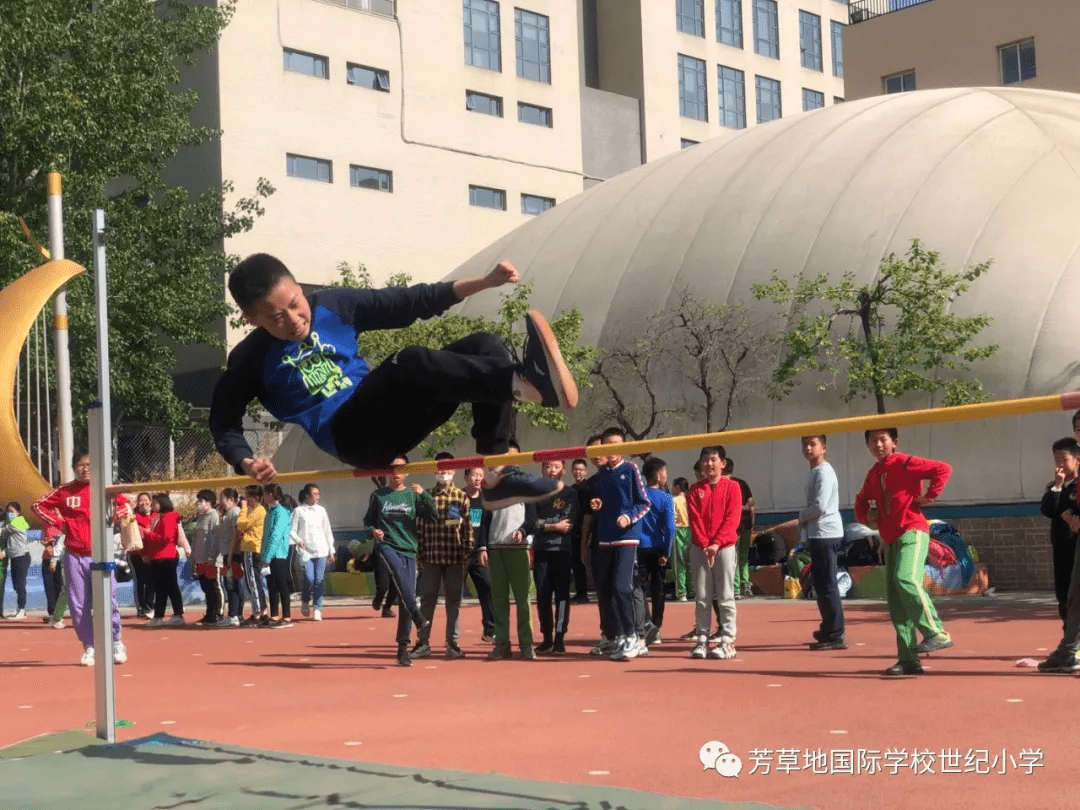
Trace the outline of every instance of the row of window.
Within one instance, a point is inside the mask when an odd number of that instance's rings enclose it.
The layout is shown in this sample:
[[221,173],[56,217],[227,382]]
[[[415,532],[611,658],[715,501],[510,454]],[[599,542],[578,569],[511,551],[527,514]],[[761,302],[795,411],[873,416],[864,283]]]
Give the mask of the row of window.
[[[330,76],[329,61],[328,57],[287,48],[283,48],[283,67],[287,71],[329,80]],[[390,76],[388,70],[347,62],[346,67],[346,79],[349,84],[384,92],[390,92]]]
[[[1007,85],[1029,80],[1036,77],[1036,60],[1034,38],[998,47],[1001,83]],[[916,78],[915,71],[908,71],[887,76],[882,79],[884,92],[888,94],[912,91],[916,90]]]
[[[494,0],[463,0],[464,57],[466,64],[501,72],[502,64],[500,22],[500,4]],[[515,7],[514,17],[516,56],[516,69],[518,77],[547,84],[551,83],[550,24],[548,16]]]
[[[466,107],[467,111],[498,117],[503,117],[503,101],[501,97],[487,94],[476,91],[466,91]],[[518,101],[518,120],[524,123],[553,128],[553,111],[549,108]]]
[[[708,121],[707,89],[705,61],[679,54],[678,58],[680,113],[682,117]],[[745,75],[743,71],[723,65],[717,65],[717,76],[720,122],[723,126],[736,129],[746,128]],[[781,99],[781,83],[777,80],[758,75],[755,79],[757,124],[780,118],[782,114]],[[802,88],[803,110],[807,111],[824,107],[825,99],[824,93],[808,88]],[[842,98],[834,96],[834,103],[843,102]]]
[[[780,59],[780,49],[777,0],[751,0],[754,48],[756,54],[776,59]],[[799,10],[800,58],[803,67],[823,72],[822,20],[820,16],[804,10]],[[743,48],[743,0],[715,0],[716,42],[738,48]],[[705,37],[704,0],[676,0],[676,24],[679,31],[698,37]],[[837,21],[830,21],[833,75],[843,78],[843,59],[842,44],[843,24]]]
[[[288,176],[328,183],[333,183],[333,166],[330,160],[294,154],[286,154],[286,168]],[[388,170],[350,164],[349,169],[350,186],[389,193],[393,193],[393,173]],[[506,191],[498,189],[469,185],[469,204],[475,206],[506,210]],[[555,199],[536,195],[522,193],[521,198],[521,211],[526,214],[540,214],[555,205]]]

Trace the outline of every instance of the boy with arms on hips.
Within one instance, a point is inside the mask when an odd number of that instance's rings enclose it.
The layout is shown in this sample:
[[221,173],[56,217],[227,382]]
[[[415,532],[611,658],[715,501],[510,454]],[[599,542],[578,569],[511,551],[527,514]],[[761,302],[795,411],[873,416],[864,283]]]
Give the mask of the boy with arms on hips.
[[[382,469],[417,445],[467,401],[473,404],[472,434],[480,455],[505,454],[512,431],[515,400],[571,409],[577,405],[578,391],[546,319],[533,309],[526,316],[527,341],[519,364],[502,340],[491,334],[475,333],[438,350],[415,346],[404,347],[373,370],[359,353],[357,336],[364,331],[401,328],[440,314],[467,297],[486,289],[517,283],[520,273],[508,262],[501,262],[487,276],[440,283],[376,289],[332,288],[307,296],[283,262],[266,254],[255,254],[240,262],[230,274],[228,287],[248,323],[257,327],[230,352],[227,368],[213,392],[209,424],[218,451],[238,471],[265,485],[277,474],[271,459],[256,457],[243,435],[243,420],[248,404],[256,399],[278,420],[301,425],[319,448],[358,469]],[[487,509],[552,497],[562,485],[527,474],[515,466],[490,469],[482,493]]]
[[[898,431],[894,428],[866,430],[864,435],[869,452],[876,459],[855,499],[855,520],[877,529],[885,545],[885,574],[886,598],[891,620],[896,629],[898,661],[882,673],[887,676],[923,674],[918,655],[951,647],[953,643],[949,634],[945,631],[934,606],[922,583],[929,544],[929,526],[921,510],[937,499],[951,475],[951,466],[943,462],[907,455],[898,451]],[[875,502],[877,514],[876,525],[870,520],[870,501]],[[916,645],[916,630],[923,632],[924,641]]]

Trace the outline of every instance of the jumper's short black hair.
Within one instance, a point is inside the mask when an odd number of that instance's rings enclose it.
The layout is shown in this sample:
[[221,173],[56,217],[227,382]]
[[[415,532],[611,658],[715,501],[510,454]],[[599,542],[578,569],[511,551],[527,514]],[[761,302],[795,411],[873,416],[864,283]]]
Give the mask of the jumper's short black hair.
[[265,253],[256,253],[241,261],[230,273],[228,281],[229,290],[241,312],[250,313],[259,300],[266,296],[283,278],[294,279],[292,274],[281,260]]
[[827,436],[824,434],[810,434],[801,437],[801,440],[804,441],[808,439],[816,439],[820,442],[823,447],[827,447]]
[[1060,451],[1065,451],[1075,456],[1080,456],[1080,445],[1074,437],[1067,437],[1055,441],[1052,446],[1052,452],[1056,453]]
[[885,431],[895,443],[898,441],[898,430],[894,427],[889,427],[885,428],[877,428],[864,431],[864,443],[868,442],[872,433]]
[[516,439],[509,439],[508,442],[508,452],[521,453],[521,448]]
[[217,500],[217,496],[213,490],[207,489],[202,489],[197,492],[196,497],[199,500],[207,501],[211,507],[216,506]]
[[603,438],[602,434],[597,433],[597,434],[590,435],[586,441],[586,446],[592,445],[601,442]]
[[626,439],[626,433],[621,427],[613,426],[604,430],[602,434],[602,440],[606,441],[607,440],[614,437],[618,437],[625,441]]
[[662,459],[652,455],[643,465],[642,474],[648,484],[653,482],[661,470],[667,466],[666,462]]
[[152,499],[158,503],[162,514],[174,511],[174,506],[169,495],[163,492],[152,495]]
[[722,460],[727,461],[726,449],[721,445],[714,445],[712,446],[707,446],[702,448],[700,454],[700,459],[710,455],[717,455]]

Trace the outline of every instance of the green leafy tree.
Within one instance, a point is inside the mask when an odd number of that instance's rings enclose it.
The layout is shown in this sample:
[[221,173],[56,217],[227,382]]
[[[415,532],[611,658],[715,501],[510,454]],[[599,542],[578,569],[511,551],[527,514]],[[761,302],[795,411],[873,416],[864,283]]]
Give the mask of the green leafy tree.
[[876,278],[865,286],[856,284],[853,274],[847,273],[835,284],[824,273],[813,277],[800,274],[790,281],[775,274],[768,283],[754,286],[755,297],[790,306],[791,326],[781,339],[782,356],[772,375],[771,395],[778,399],[790,393],[806,371],[824,378],[816,386],[825,391],[835,379],[845,403],[866,396],[873,396],[879,413],[886,413],[886,398],[897,399],[912,391],[942,396],[942,405],[951,406],[984,400],[988,397],[980,381],[969,376],[971,364],[992,357],[998,345],[977,345],[973,341],[992,320],[989,315],[961,316],[950,313],[950,305],[990,268],[990,260],[955,273],[947,272],[938,253],[924,249],[916,239],[903,259],[891,254],[881,261]]
[[[233,260],[221,250],[225,239],[250,228],[271,188],[265,181],[227,208],[228,184],[194,197],[187,189],[166,183],[165,167],[181,148],[208,144],[218,133],[191,123],[196,94],[180,90],[180,68],[214,48],[233,11],[233,2],[206,4],[167,0],[103,0],[95,3],[24,0],[0,3],[0,283],[7,283],[43,261],[22,234],[18,218],[22,216],[40,241],[46,241],[45,177],[54,170],[64,179],[65,256],[92,269],[89,211],[99,206],[106,210],[109,287],[109,327],[113,416],[118,421],[127,418],[158,424],[176,431],[188,423],[190,408],[173,392],[174,346],[193,344],[224,347],[219,325],[230,309],[224,298],[223,279]],[[68,286],[73,408],[77,434],[84,426],[83,404],[96,397],[95,316],[89,272]]]
[[[489,332],[504,339],[520,353],[525,336],[520,326],[530,306],[532,282],[519,284],[502,294],[497,317],[468,316],[452,312],[399,329],[364,332],[357,337],[360,354],[374,367],[400,349],[409,345],[439,348],[475,332]],[[580,311],[575,307],[561,313],[550,322],[564,359],[579,386],[587,386],[589,373],[593,363],[594,347],[580,343],[584,320]],[[452,445],[470,435],[471,407],[463,404],[448,422],[434,431],[420,449],[429,456]],[[570,427],[564,412],[531,403],[516,403],[516,409],[534,426],[562,432]],[[332,286],[373,287],[371,275],[361,262],[355,271],[345,262],[337,267],[339,278]],[[390,278],[386,286],[403,286],[412,282],[408,274],[396,274]]]

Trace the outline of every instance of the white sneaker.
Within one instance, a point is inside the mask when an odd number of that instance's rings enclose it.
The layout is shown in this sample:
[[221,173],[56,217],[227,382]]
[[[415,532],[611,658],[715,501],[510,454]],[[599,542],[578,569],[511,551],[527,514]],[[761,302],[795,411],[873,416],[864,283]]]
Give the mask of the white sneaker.
[[690,657],[694,659],[705,659],[708,654],[706,644],[703,640],[699,640],[691,651]]
[[639,644],[636,637],[628,637],[622,641],[621,649],[620,647],[612,657],[612,660],[621,661],[626,661],[631,660],[639,656]]
[[122,642],[117,641],[113,643],[113,659],[115,664],[124,664],[128,659],[126,648]]
[[301,608],[301,612],[303,616],[307,617],[311,615],[311,608],[307,602],[303,602]]
[[313,620],[317,622],[322,622],[322,611],[319,609],[315,609],[313,612]]
[[94,648],[90,647],[85,649],[80,661],[81,666],[94,666],[95,662],[95,655]]
[[65,627],[65,623],[62,618],[54,621],[50,620],[51,627],[58,629],[62,629]]
[[26,619],[26,613],[24,609],[19,609],[11,618],[11,620],[18,621]]
[[170,626],[174,626],[185,625],[186,623],[185,617],[181,614],[177,615],[173,615],[165,624]]
[[722,642],[711,649],[709,653],[710,658],[727,660],[736,658],[736,651],[732,642]]
[[636,644],[637,648],[637,656],[640,657],[647,656],[649,652],[649,649],[644,639],[639,637]]
[[159,627],[164,625],[165,621],[162,619],[157,617],[153,617],[146,623],[145,627]]
[[234,616],[229,618],[229,622],[231,626],[235,627],[239,627],[241,625],[241,621],[239,617]]

